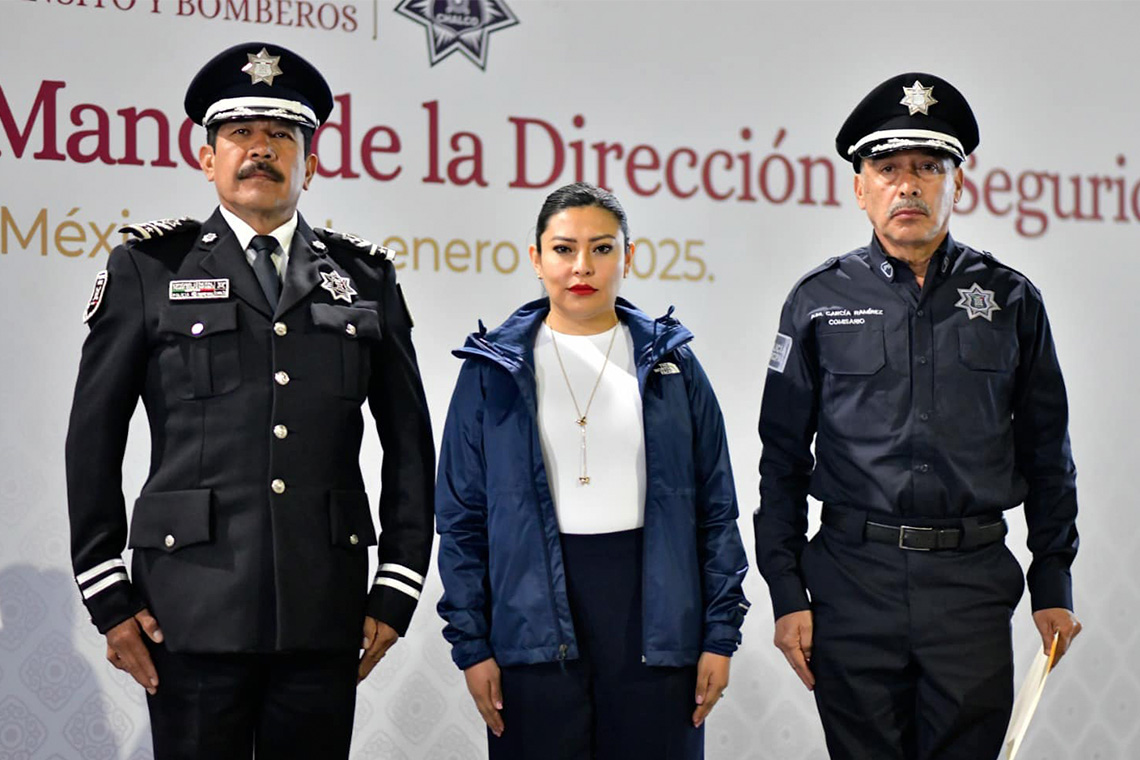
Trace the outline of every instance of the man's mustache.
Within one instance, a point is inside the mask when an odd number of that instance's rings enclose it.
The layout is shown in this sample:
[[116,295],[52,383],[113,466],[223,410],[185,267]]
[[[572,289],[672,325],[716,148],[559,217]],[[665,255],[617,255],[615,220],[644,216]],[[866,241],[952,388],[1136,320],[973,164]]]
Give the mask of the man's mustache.
[[889,209],[889,216],[893,216],[897,213],[903,210],[912,209],[918,210],[929,216],[931,211],[929,206],[919,198],[901,200],[892,205]]
[[257,173],[263,174],[276,181],[284,181],[284,177],[282,173],[271,164],[263,161],[252,161],[242,166],[237,175],[237,179],[243,180]]

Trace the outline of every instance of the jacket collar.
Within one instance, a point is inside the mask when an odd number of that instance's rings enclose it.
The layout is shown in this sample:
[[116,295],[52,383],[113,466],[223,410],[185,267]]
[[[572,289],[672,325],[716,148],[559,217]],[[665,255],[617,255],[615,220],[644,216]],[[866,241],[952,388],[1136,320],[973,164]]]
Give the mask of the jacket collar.
[[[534,355],[533,348],[537,332],[549,311],[549,299],[542,298],[523,305],[498,327],[488,331],[480,319],[478,331],[469,335],[463,347],[452,352],[459,358],[480,358],[492,361],[507,370],[521,382],[527,395],[533,398],[534,388]],[[633,345],[640,390],[644,391],[645,382],[654,365],[667,354],[692,340],[693,334],[672,316],[674,309],[671,305],[665,315],[653,319],[620,296],[615,304],[619,320],[629,329]]]
[[[887,255],[883,249],[877,235],[873,233],[871,242],[868,248],[868,263],[873,272],[879,277],[889,282],[895,282],[898,268],[908,264]],[[955,264],[959,247],[948,231],[932,256],[928,271],[931,274],[945,275]]]
[[[216,277],[229,279],[232,293],[269,319],[275,316],[260,288],[242,247],[235,234],[218,209],[203,225],[195,248],[202,253],[201,267]],[[298,214],[296,229],[292,237],[281,296],[276,313],[282,315],[302,301],[320,282],[320,265],[336,269],[325,252],[312,248],[315,235],[303,217]]]

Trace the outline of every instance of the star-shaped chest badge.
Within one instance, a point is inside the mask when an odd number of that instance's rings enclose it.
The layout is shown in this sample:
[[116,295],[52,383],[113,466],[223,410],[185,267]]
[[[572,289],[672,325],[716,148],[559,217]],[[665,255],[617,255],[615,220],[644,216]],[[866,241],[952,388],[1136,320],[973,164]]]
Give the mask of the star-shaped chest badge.
[[284,73],[278,65],[281,56],[270,56],[264,46],[258,54],[247,54],[248,62],[241,70],[251,76],[251,84],[262,82],[272,86],[275,77]]
[[932,95],[933,87],[924,87],[917,78],[912,87],[903,87],[904,97],[899,103],[907,107],[911,116],[920,113],[924,115],[929,115],[929,108],[939,102]]
[[957,288],[961,299],[954,305],[958,308],[964,309],[968,314],[970,321],[977,317],[982,317],[992,322],[992,313],[1002,309],[996,302],[994,291],[982,289],[977,283],[973,283],[969,289]]
[[321,271],[320,275],[322,279],[321,287],[331,293],[334,300],[343,300],[351,304],[353,296],[357,295],[357,291],[352,286],[349,278],[345,277],[334,271]]

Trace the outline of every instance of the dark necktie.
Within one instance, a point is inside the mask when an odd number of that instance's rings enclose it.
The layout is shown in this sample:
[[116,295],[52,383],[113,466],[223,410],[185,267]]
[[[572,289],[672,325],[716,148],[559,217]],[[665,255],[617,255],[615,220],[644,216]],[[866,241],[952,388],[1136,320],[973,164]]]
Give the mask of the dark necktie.
[[270,255],[280,246],[274,237],[266,235],[257,235],[251,240],[250,247],[255,253],[253,268],[260,286],[270,306],[275,310],[279,300],[281,286],[279,276]]

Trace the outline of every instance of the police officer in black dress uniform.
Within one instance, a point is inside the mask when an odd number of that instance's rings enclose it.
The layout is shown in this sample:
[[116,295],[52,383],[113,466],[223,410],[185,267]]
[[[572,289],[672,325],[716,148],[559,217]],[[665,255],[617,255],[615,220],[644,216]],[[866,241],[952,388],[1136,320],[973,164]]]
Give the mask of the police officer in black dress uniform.
[[[322,75],[300,56],[277,45],[252,42],[226,50],[203,67],[186,93],[187,114],[208,129],[200,166],[217,191],[220,206],[204,224],[184,218],[127,226],[134,239],[113,250],[86,309],[89,334],[83,348],[67,440],[67,473],[75,578],[93,622],[107,638],[107,658],[147,688],[156,758],[343,758],[348,756],[356,686],[408,626],[428,568],[431,547],[434,455],[428,412],[411,339],[412,323],[386,250],[359,238],[309,226],[295,210],[317,167],[309,149],[314,131],[332,110],[332,95]],[[149,420],[152,464],[128,525],[120,479],[129,421],[141,397]],[[359,462],[365,399],[375,420],[383,450],[378,573],[368,579],[369,547],[378,543]],[[121,556],[126,545],[134,550],[130,575]]]
[[[1072,613],[1070,566],[1077,550],[1075,471],[1069,447],[1065,390],[1040,292],[1025,276],[990,256],[951,239],[949,217],[964,187],[961,164],[978,143],[978,126],[964,97],[946,81],[925,73],[906,73],[882,83],[857,106],[837,135],[837,150],[855,166],[855,197],[875,228],[870,244],[824,263],[796,284],[784,305],[764,391],[761,418],[761,505],[755,516],[758,564],[770,588],[776,620],[775,642],[816,699],[832,758],[993,760],[999,751],[1012,705],[1011,616],[1025,589],[1021,567],[1006,547],[1003,511],[1024,503],[1033,562],[1027,574],[1035,621],[1047,649],[1058,633],[1060,656],[1081,627]],[[823,502],[822,530],[806,542],[808,493]]]

